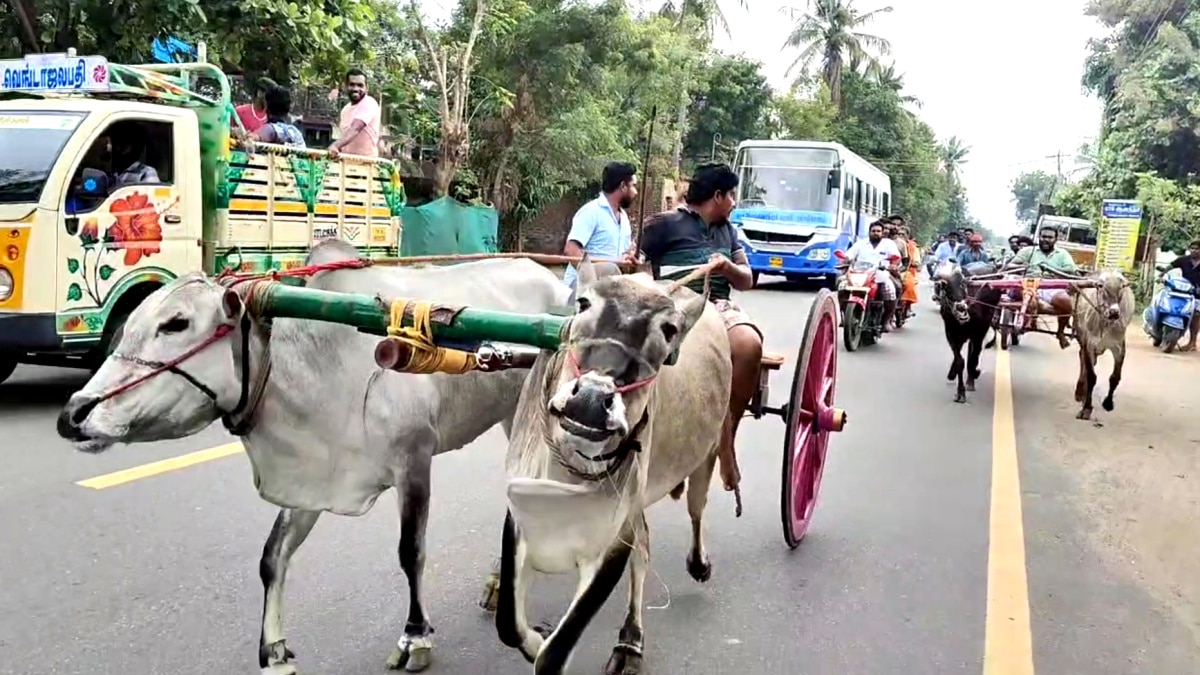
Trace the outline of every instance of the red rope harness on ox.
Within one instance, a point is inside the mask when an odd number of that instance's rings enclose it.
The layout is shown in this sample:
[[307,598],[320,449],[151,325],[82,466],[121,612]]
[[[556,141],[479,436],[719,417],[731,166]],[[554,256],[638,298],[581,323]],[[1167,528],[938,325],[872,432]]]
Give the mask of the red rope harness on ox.
[[[622,394],[640,389],[650,385],[655,381],[657,374],[653,374],[647,378],[630,383],[617,387],[615,391]],[[576,378],[580,377],[586,372],[592,371],[583,371],[575,354],[573,349],[567,349],[567,357]]]
[[[176,357],[165,361],[152,361],[114,351],[110,358],[126,361],[149,369],[146,373],[130,379],[105,391],[81,408],[84,416],[101,403],[121,395],[163,373],[172,373],[183,378],[209,398],[221,413],[227,428],[236,435],[243,435],[248,429],[248,419],[235,424],[231,417],[244,412],[251,418],[261,395],[269,367],[269,355],[264,358],[264,371],[255,391],[251,392],[250,371],[250,337],[252,303],[247,303],[238,324],[221,324],[205,339]],[[241,392],[238,403],[232,410],[221,409],[216,391],[179,367],[184,363],[202,351],[240,329],[242,330],[242,373]],[[344,269],[362,269],[373,264],[369,259],[351,259],[313,265],[287,270],[273,270],[264,273],[240,274],[227,270],[216,277],[216,282],[232,290],[238,284],[249,282],[260,283],[276,281],[285,277],[308,277],[320,272]]]

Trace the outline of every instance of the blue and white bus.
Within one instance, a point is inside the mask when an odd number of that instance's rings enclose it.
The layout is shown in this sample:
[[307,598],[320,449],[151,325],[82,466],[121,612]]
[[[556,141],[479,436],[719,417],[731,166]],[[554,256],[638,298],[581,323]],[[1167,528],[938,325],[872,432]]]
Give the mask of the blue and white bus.
[[739,143],[734,167],[740,178],[738,203],[730,218],[738,231],[756,279],[760,273],[785,275],[791,280],[823,277],[832,287],[836,278],[835,250],[846,250],[858,237],[866,236],[869,223],[888,214],[891,207],[890,179],[886,174],[842,145],[828,142],[785,140],[753,140]]

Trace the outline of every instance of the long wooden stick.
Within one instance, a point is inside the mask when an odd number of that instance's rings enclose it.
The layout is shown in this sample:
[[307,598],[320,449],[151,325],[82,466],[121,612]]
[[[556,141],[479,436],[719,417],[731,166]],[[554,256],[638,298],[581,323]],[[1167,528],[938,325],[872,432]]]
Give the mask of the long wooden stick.
[[653,105],[652,109],[643,164],[644,181],[640,207],[639,220],[635,238],[633,242],[635,251],[639,252],[646,218],[646,201],[649,193],[653,188],[649,165],[652,148],[652,144],[657,113],[657,105]]

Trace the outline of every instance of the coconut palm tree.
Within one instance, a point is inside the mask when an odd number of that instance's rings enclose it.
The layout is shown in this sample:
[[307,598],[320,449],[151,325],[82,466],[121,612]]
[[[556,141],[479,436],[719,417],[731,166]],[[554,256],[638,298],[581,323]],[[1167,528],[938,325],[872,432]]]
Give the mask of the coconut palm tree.
[[[730,36],[730,29],[719,0],[666,0],[659,11],[659,15],[674,17],[679,31],[685,31],[690,19],[698,21],[703,27],[704,34],[696,37],[704,44],[708,44],[718,28]],[[687,112],[692,100],[690,91],[686,90],[680,92],[679,102],[676,109],[676,139],[673,150],[674,164],[677,170],[682,164],[683,140],[687,133]],[[749,0],[730,0],[742,9],[747,9]]]
[[894,92],[902,103],[906,104],[910,104],[918,108],[922,107],[922,102],[914,96],[903,93],[904,85],[904,76],[897,71],[894,63],[884,66],[878,63],[874,70],[874,78],[879,85]]
[[[666,0],[659,11],[660,15],[674,17],[681,26],[687,18],[695,18],[701,22],[710,38],[719,29],[730,36],[729,25],[719,0]],[[729,0],[736,6],[742,9],[748,9],[750,0]]]
[[812,0],[807,10],[788,8],[783,10],[795,24],[783,47],[802,50],[788,70],[789,76],[798,66],[809,72],[815,62],[820,62],[820,74],[830,91],[832,102],[841,109],[841,75],[851,60],[866,64],[877,63],[879,57],[890,53],[890,43],[885,39],[861,30],[880,14],[892,12],[892,6],[861,12],[853,6],[854,0]]
[[970,152],[970,147],[966,145],[956,136],[952,136],[939,146],[939,159],[943,170],[953,184],[958,184],[960,168],[968,162],[967,158]]

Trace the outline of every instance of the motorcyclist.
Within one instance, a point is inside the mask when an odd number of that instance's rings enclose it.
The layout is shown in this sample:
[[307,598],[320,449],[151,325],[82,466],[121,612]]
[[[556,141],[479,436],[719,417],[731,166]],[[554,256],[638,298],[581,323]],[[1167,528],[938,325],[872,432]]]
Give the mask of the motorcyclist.
[[859,261],[869,262],[886,271],[886,273],[877,273],[875,279],[884,302],[884,318],[883,332],[890,332],[891,324],[894,317],[897,304],[897,285],[891,275],[892,271],[898,269],[898,262],[902,255],[895,242],[891,239],[884,237],[884,221],[878,220],[870,224],[867,239],[860,239],[854,243],[846,253],[847,264]]
[[984,248],[982,235],[978,234],[972,234],[968,239],[967,246],[961,249],[956,256],[957,263],[965,270],[971,265],[976,265],[979,263],[991,263],[992,259],[990,253]]
[[[1173,269],[1179,269],[1184,279],[1192,283],[1195,294],[1200,295],[1200,239],[1191,243],[1187,254],[1178,257],[1169,264],[1166,271]],[[1184,346],[1180,347],[1180,351],[1188,352],[1196,350],[1197,335],[1200,330],[1200,324],[1194,319],[1198,318],[1194,316],[1189,325],[1189,340]]]
[[940,243],[935,251],[934,256],[939,266],[944,263],[955,258],[956,252],[958,245],[958,234],[955,230],[945,234],[946,240]]

